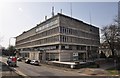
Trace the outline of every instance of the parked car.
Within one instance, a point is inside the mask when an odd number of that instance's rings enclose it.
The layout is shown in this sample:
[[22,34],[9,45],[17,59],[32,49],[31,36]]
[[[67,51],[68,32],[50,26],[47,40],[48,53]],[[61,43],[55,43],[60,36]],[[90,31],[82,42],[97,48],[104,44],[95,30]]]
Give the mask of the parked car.
[[30,64],[31,60],[30,59],[26,59],[25,62],[25,63]]
[[10,66],[17,66],[17,58],[13,56],[10,56],[7,61],[7,64]]
[[39,62],[36,60],[32,60],[30,63],[30,64],[35,65],[39,65]]
[[23,58],[22,57],[18,57],[17,60],[18,61],[22,61]]

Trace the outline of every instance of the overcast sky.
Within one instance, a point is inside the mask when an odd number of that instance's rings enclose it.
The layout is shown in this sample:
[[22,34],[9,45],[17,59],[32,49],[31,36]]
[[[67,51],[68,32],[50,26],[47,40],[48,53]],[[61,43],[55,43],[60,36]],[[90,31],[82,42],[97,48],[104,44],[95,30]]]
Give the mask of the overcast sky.
[[[2,39],[2,41],[0,43],[3,47],[7,47],[9,44],[9,38],[10,39],[10,44],[13,45],[14,45],[14,39],[9,37],[15,37],[19,35],[24,31],[30,30],[29,29],[34,27],[38,24],[43,21],[45,16],[51,17],[51,7],[54,6],[55,8],[55,14],[56,14],[61,11],[59,10],[62,9],[63,13],[64,14],[70,16],[71,14],[70,5],[71,3],[69,2],[34,2],[3,2],[5,3],[0,3],[0,36]],[[106,25],[113,23],[113,19],[114,19],[117,14],[118,16],[118,3],[116,2],[72,2],[72,16],[74,18],[76,18],[83,21],[87,23],[90,23],[90,15],[91,17],[91,23],[96,26],[100,28],[101,28]]]

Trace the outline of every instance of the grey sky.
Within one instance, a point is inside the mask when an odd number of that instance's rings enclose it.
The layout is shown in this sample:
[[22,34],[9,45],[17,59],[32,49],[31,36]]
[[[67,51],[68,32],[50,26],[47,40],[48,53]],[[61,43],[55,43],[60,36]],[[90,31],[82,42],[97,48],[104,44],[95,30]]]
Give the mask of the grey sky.
[[[52,3],[48,2],[47,3],[45,2],[5,2],[0,4],[0,36],[4,37],[1,43],[2,46],[7,47],[9,43],[9,38],[12,37],[15,37],[22,33],[24,31],[26,31],[33,27],[37,26],[36,25],[44,20],[44,16],[48,15],[48,18],[51,17],[51,7],[54,6],[55,8],[55,14],[56,14],[61,11],[59,10],[61,9],[63,10],[63,14],[70,16],[71,11],[70,10],[70,3],[68,2],[50,2]],[[118,11],[118,3],[116,2],[73,2],[72,5],[72,17],[76,18],[83,21],[87,23],[90,23],[90,13],[91,15],[91,20],[92,24],[100,28],[101,28],[106,25],[111,24],[113,22],[113,18],[117,15]],[[11,39],[10,43],[14,45],[14,39],[12,38]]]

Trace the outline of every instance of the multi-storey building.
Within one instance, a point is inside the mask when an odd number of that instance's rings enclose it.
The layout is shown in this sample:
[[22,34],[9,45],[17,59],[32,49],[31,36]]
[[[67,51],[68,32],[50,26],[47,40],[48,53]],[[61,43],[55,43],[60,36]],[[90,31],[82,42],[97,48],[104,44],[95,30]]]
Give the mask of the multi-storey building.
[[16,37],[16,48],[21,54],[21,56],[27,57],[31,59],[35,59],[44,61],[47,60],[65,61],[83,60],[85,61],[86,60],[90,59],[97,58],[98,50],[100,42],[99,33],[99,28],[96,27],[89,24],[84,23],[84,22],[74,18],[58,13],[58,14],[50,18],[39,24],[35,27],[27,31]]

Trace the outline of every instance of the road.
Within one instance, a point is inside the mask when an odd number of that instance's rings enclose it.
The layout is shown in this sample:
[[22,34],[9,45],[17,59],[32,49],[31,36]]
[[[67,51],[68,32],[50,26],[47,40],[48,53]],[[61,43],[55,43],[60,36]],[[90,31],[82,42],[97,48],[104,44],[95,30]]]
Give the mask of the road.
[[[81,74],[76,72],[70,71],[61,70],[56,68],[52,68],[48,66],[40,65],[41,66],[36,66],[24,63],[25,62],[17,62],[18,67],[13,68],[18,71],[19,71],[19,73],[23,74],[25,76],[81,76]],[[3,58],[3,60],[5,63],[7,59],[5,58]]]
[[[74,71],[69,71],[68,69],[68,71],[52,66],[54,67],[52,67],[48,65],[41,64],[40,66],[36,66],[24,63],[25,62],[18,62],[17,65],[17,67],[12,67],[12,70],[13,68],[16,72],[17,70],[17,73],[25,77],[32,78],[42,78],[40,77],[45,78],[68,78],[66,77],[71,78],[89,78],[90,77],[91,78],[91,76],[86,76],[86,74],[79,73]],[[3,58],[2,61],[6,62],[7,58]],[[95,77],[94,75],[93,77],[92,75],[92,78],[96,78],[96,75]],[[111,78],[119,78],[117,77],[109,77]],[[102,76],[98,76],[97,78],[100,78]],[[104,76],[106,77],[103,77],[102,78],[108,78],[108,77]]]

